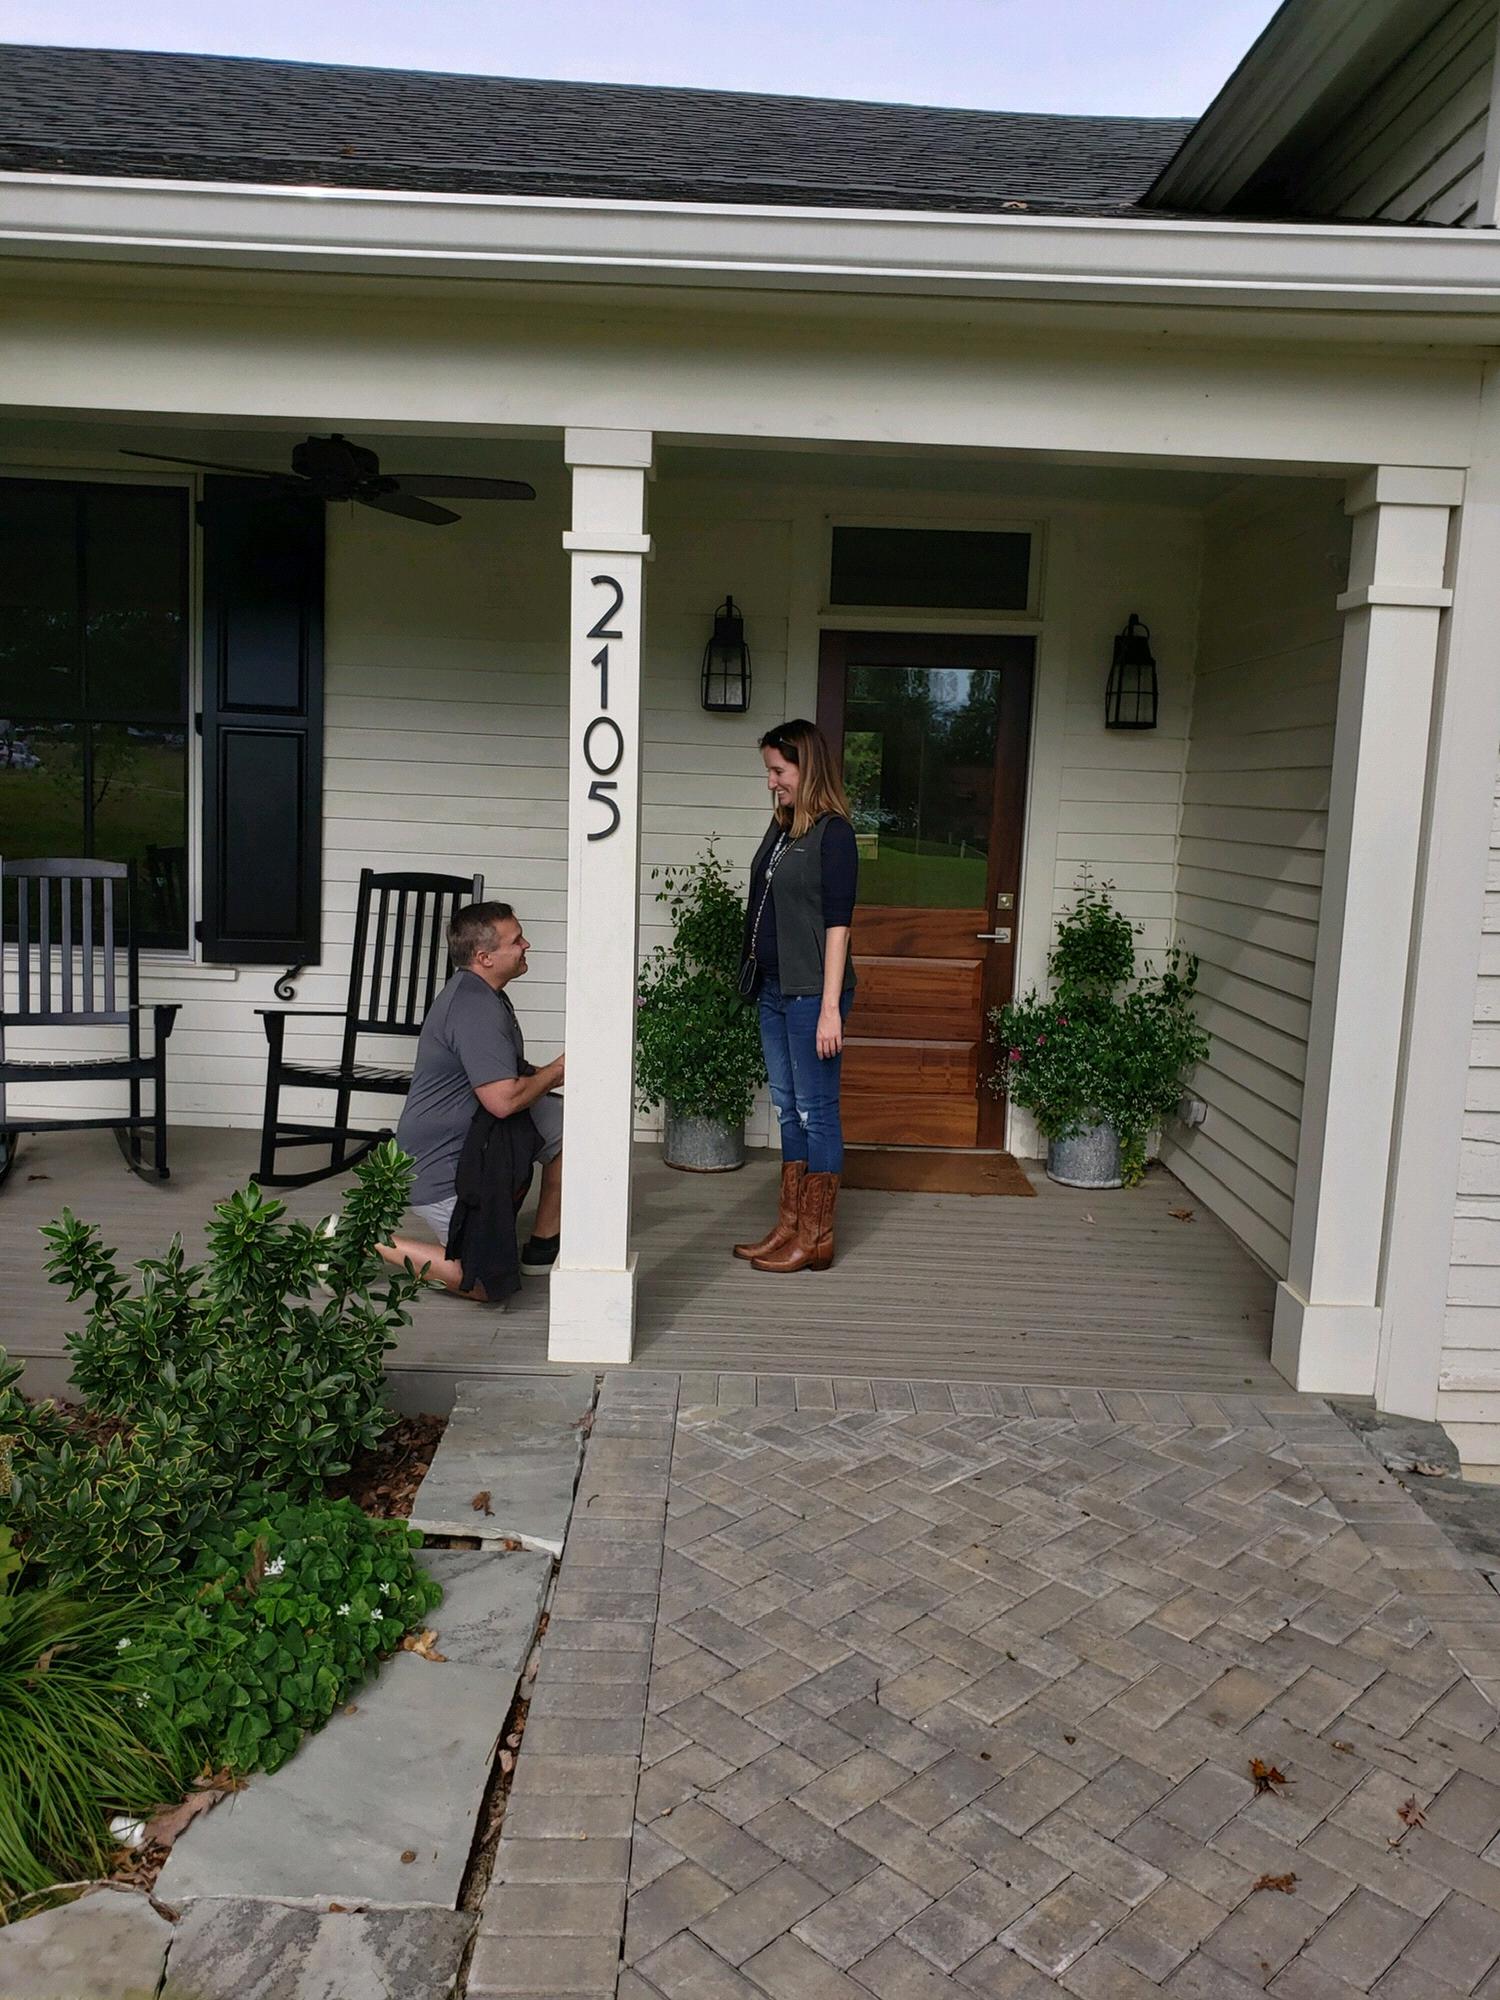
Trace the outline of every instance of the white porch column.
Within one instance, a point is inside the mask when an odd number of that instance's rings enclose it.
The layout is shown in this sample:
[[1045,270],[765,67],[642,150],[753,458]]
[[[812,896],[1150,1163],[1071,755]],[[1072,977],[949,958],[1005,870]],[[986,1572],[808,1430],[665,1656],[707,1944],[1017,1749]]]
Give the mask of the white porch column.
[[1444,583],[1450,513],[1462,495],[1462,474],[1446,469],[1385,466],[1353,483],[1345,506],[1355,521],[1349,587],[1337,602],[1345,617],[1327,838],[1288,1277],[1277,1289],[1272,1361],[1299,1389],[1366,1395],[1374,1391],[1379,1344],[1381,1259],[1441,615],[1452,597]]
[[630,1361],[633,1343],[635,1260],[629,1248],[638,931],[640,820],[640,678],[644,567],[650,544],[645,529],[645,489],[653,458],[650,432],[570,429],[565,432],[565,460],[572,472],[572,528],[562,538],[571,560],[568,937],[565,1043],[567,1059],[562,1238],[550,1289],[549,1359],[555,1362],[614,1365]]

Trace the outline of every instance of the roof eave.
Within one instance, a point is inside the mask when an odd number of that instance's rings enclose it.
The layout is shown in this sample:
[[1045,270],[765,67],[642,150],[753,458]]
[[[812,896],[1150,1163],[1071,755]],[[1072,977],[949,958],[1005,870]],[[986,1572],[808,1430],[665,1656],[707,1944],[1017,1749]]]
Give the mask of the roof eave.
[[1213,218],[993,215],[373,191],[0,173],[0,255],[18,259],[292,272],[1022,299],[1500,317],[1500,234],[1322,223],[1225,222]]
[[1286,0],[1142,199],[1145,206],[1222,213],[1280,151],[1296,144],[1299,133],[1321,126],[1354,104],[1432,21],[1431,0]]

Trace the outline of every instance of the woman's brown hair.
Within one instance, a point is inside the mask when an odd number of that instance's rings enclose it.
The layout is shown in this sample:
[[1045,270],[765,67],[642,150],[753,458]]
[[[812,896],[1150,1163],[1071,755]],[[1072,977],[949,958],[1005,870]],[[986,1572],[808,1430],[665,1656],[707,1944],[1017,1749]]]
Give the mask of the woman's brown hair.
[[796,717],[767,732],[760,740],[760,750],[772,749],[798,769],[801,775],[796,804],[790,811],[778,806],[776,816],[795,840],[806,834],[818,819],[830,813],[850,820],[850,810],[844,786],[825,735],[813,722]]

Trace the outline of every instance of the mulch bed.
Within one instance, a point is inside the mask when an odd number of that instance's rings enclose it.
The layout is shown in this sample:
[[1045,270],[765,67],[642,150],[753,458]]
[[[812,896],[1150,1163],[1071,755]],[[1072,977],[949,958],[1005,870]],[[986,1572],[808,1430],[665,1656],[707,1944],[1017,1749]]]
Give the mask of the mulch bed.
[[373,1450],[359,1454],[346,1475],[328,1482],[327,1490],[332,1497],[348,1496],[366,1513],[382,1518],[409,1518],[417,1490],[434,1457],[449,1418],[444,1415],[423,1413],[398,1418]]

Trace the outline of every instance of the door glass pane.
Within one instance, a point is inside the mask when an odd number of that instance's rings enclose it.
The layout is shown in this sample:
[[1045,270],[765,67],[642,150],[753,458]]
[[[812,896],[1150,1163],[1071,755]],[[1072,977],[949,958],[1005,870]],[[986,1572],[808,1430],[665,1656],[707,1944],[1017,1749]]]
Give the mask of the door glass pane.
[[82,680],[79,626],[76,495],[72,487],[46,482],[0,481],[0,684],[6,710],[60,718],[82,713]]
[[72,724],[32,725],[20,720],[0,719],[0,855],[12,859],[46,857],[78,857],[86,854],[83,749],[81,726]]
[[88,713],[96,718],[180,721],[184,712],[187,656],[187,534],[184,492],[123,487],[88,489],[85,498],[84,592],[86,615],[86,668]]
[[934,669],[855,665],[849,669],[846,701],[844,771],[861,858],[859,893],[861,904],[903,907],[984,909],[986,898],[1000,676],[996,670]]
[[187,943],[186,873],[187,853],[187,773],[185,732],[128,725],[94,725],[92,762],[93,856],[102,859],[136,863],[137,928],[142,945],[181,948]]

